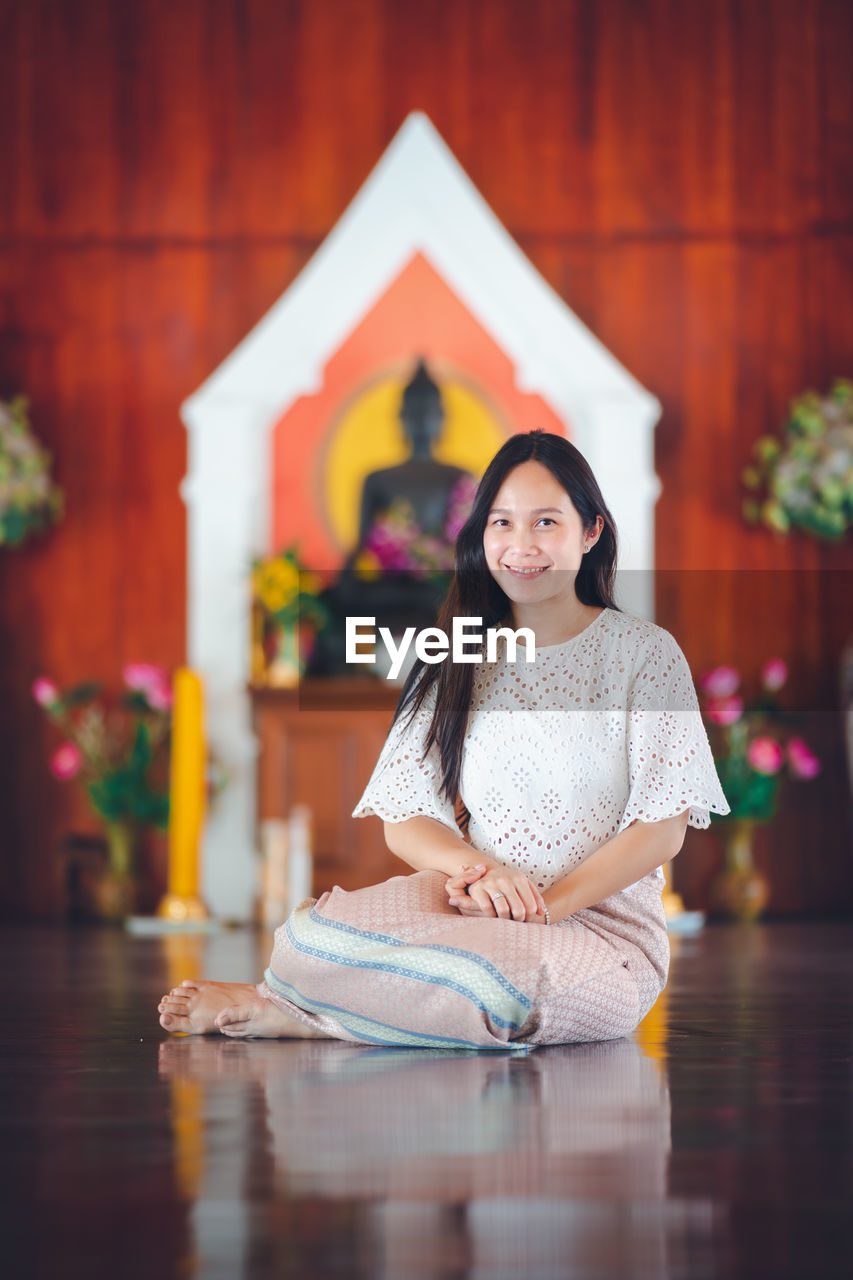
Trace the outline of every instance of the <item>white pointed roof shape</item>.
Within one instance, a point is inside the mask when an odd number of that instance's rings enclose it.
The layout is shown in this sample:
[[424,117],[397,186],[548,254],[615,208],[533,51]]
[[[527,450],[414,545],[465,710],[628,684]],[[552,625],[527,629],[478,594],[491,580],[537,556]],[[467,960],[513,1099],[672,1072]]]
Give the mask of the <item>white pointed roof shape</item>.
[[485,202],[426,116],[411,113],[333,230],[285,293],[181,408],[190,435],[188,473],[180,489],[188,507],[188,660],[205,678],[209,739],[233,775],[209,820],[205,836],[204,887],[213,912],[240,920],[251,919],[254,877],[255,743],[246,688],[249,670],[249,566],[252,556],[270,551],[270,447],[272,429],[296,398],[321,390],[324,366],[415,255],[420,252],[514,365],[519,390],[544,397],[594,471],[620,532],[620,605],[653,616],[652,574],[623,572],[654,567],[654,506],[660,488],[653,466],[653,432],[662,407],[612,355],[539,274]]
[[[318,391],[324,366],[369,309],[378,301],[416,252],[421,252],[514,364],[520,390],[541,394],[570,427],[575,442],[594,467],[603,445],[612,457],[614,441],[597,439],[595,401],[618,399],[634,430],[654,427],[662,407],[613,356],[542,277],[496,217],[425,114],[411,113],[338,223],[290,287],[184,406],[184,418],[193,426],[202,419],[205,406],[225,401],[264,402],[279,416],[296,396]],[[632,456],[623,456],[622,463],[640,483],[650,467],[636,467]]]

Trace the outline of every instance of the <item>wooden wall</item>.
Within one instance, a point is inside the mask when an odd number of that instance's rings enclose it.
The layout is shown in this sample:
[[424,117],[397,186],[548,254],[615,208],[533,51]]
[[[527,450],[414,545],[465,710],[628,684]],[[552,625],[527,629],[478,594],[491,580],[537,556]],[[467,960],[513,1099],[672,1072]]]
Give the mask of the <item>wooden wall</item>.
[[[326,235],[411,109],[426,111],[495,212],[560,295],[663,405],[655,456],[664,491],[656,513],[659,560],[658,620],[676,634],[695,670],[730,659],[752,669],[776,652],[790,659],[822,746],[833,753],[820,783],[789,793],[782,821],[761,851],[775,882],[771,907],[787,914],[853,906],[853,858],[835,696],[837,658],[850,621],[851,546],[827,547],[747,529],[739,518],[739,472],[757,435],[775,428],[792,394],[853,372],[853,78],[853,7],[839,0],[179,0],[0,0],[0,330],[0,396],[27,391],[37,432],[54,455],[69,514],[57,532],[22,550],[0,552],[0,825],[4,846],[2,897],[10,912],[51,916],[62,906],[56,849],[65,829],[95,829],[81,802],[46,772],[46,732],[28,689],[38,673],[69,683],[92,675],[114,680],[129,659],[176,665],[185,655],[185,518],[178,488],[187,461],[178,407],[286,288]],[[676,874],[689,905],[700,905],[719,853],[714,834],[691,833]]]

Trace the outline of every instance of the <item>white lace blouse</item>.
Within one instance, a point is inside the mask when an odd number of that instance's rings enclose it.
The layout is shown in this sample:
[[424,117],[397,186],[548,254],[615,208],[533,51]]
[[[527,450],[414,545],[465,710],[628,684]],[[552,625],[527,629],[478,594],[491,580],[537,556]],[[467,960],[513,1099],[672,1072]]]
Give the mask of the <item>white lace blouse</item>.
[[[723,815],[730,810],[718,778],[687,661],[671,633],[646,619],[605,607],[580,634],[560,644],[536,648],[535,662],[526,662],[522,646],[515,664],[501,654],[495,662],[477,664],[461,770],[460,794],[470,813],[469,835],[475,849],[503,863],[518,867],[542,890],[561,879],[596,848],[637,819],[651,823],[689,810],[689,826],[708,828],[710,811]],[[391,823],[425,814],[458,832],[452,803],[439,795],[440,773],[437,746],[421,759],[435,695],[435,685],[414,719],[406,710],[392,727],[354,817],[374,814]],[[662,868],[651,874],[663,883]]]

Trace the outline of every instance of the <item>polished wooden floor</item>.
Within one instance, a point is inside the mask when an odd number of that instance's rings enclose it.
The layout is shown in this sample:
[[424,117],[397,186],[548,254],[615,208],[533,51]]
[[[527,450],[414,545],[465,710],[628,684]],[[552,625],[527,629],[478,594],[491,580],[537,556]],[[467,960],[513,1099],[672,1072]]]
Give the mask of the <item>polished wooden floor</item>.
[[674,937],[670,986],[634,1037],[596,1045],[562,1046],[520,1055],[374,1049],[345,1044],[168,1037],[158,1026],[154,1007],[162,991],[186,975],[254,981],[266,957],[269,937],[242,930],[207,938],[139,939],[118,930],[5,930],[0,936],[7,1014],[3,1021],[0,1149],[4,1277],[250,1277],[585,1278],[728,1277],[812,1280],[853,1276],[853,920],[730,927],[712,924],[693,937]]

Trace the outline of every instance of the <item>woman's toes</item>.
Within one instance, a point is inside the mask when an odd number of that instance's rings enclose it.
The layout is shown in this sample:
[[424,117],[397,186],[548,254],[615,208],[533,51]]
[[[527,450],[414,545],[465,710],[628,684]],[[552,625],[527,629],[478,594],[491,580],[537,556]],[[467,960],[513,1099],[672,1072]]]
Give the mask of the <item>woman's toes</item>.
[[180,1017],[186,1018],[190,1011],[190,1007],[186,1001],[182,1001],[171,997],[167,997],[162,1000],[158,1006],[159,1012]]
[[159,1020],[161,1026],[170,1032],[177,1033],[191,1034],[196,1032],[197,1028],[194,1027],[190,1018],[179,1012],[175,1012],[174,1008],[170,1010],[168,1009],[161,1013]]
[[249,1015],[249,1011],[242,1006],[234,1005],[221,1010],[214,1021],[218,1027],[240,1021],[245,1021]]
[[229,1006],[221,1011],[215,1019],[215,1025],[223,1034],[232,1035],[254,1034],[258,1027],[260,1017],[264,1011],[258,1004],[246,1004]]
[[232,1016],[218,1024],[218,1028],[222,1035],[232,1038],[242,1038],[256,1034],[256,1027],[251,1015],[251,1010],[238,1007],[231,1011]]

